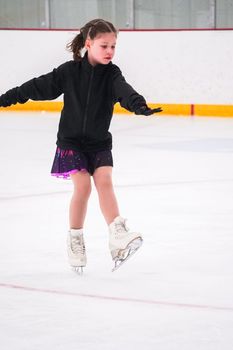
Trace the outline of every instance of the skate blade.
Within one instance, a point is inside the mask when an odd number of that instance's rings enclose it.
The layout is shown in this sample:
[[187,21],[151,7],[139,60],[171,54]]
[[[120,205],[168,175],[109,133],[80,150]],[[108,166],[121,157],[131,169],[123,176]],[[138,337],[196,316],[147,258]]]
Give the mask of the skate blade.
[[117,258],[113,261],[115,261],[115,265],[112,270],[112,272],[116,271],[120,267],[131,257],[132,257],[141,246],[143,242],[143,240],[142,238],[138,238],[134,240],[127,246],[127,248],[122,251],[121,252],[121,258]]
[[80,267],[72,267],[72,270],[79,275],[83,275],[83,267],[82,266]]

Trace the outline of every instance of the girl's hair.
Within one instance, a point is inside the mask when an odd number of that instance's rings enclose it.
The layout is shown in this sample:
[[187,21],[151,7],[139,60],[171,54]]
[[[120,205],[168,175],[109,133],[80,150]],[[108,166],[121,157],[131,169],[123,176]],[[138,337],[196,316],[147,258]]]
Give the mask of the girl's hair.
[[80,61],[82,58],[81,52],[85,45],[86,39],[89,38],[92,40],[97,36],[102,33],[114,33],[117,37],[117,31],[113,24],[105,20],[101,19],[95,19],[91,21],[90,21],[83,26],[80,30],[80,33],[77,35],[75,37],[69,44],[68,42],[67,49],[72,52],[73,52],[73,57],[75,61]]

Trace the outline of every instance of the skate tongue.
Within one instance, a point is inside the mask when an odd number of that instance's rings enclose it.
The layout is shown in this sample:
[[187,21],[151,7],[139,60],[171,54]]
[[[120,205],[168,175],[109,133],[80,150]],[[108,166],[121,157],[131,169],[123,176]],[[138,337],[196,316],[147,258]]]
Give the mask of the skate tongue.
[[83,234],[83,229],[70,229],[70,233],[72,237],[77,237]]
[[114,220],[113,222],[116,223],[125,223],[127,219],[124,218],[120,216],[117,216]]
[[119,216],[114,219],[114,223],[115,227],[117,227],[119,228],[117,229],[122,228],[124,229],[122,230],[129,231],[129,229],[126,225],[126,223],[127,219],[123,218],[120,216]]

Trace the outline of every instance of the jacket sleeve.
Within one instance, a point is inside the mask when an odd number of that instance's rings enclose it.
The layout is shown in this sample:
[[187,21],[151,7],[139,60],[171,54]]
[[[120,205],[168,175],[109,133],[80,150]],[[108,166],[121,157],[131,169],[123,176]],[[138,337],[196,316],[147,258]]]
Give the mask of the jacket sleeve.
[[34,100],[51,100],[56,98],[63,93],[62,79],[63,73],[62,65],[56,68],[51,72],[36,78],[31,79],[20,86],[9,90],[4,94],[0,96],[0,107],[6,107],[18,103],[26,103],[29,99]]
[[114,100],[115,102],[119,102],[121,106],[132,112],[134,112],[140,108],[141,106],[145,106],[146,105],[146,101],[144,97],[136,92],[131,85],[127,83],[121,72],[121,71],[118,67],[114,65],[113,70],[113,90]]

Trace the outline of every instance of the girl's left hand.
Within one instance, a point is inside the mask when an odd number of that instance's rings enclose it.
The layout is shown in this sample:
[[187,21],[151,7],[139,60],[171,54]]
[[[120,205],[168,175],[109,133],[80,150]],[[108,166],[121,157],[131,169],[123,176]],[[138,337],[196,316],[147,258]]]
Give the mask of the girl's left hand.
[[160,107],[153,109],[149,108],[147,105],[143,105],[145,106],[142,106],[135,111],[135,114],[139,115],[143,115],[148,116],[153,114],[156,113],[162,112],[162,108]]

